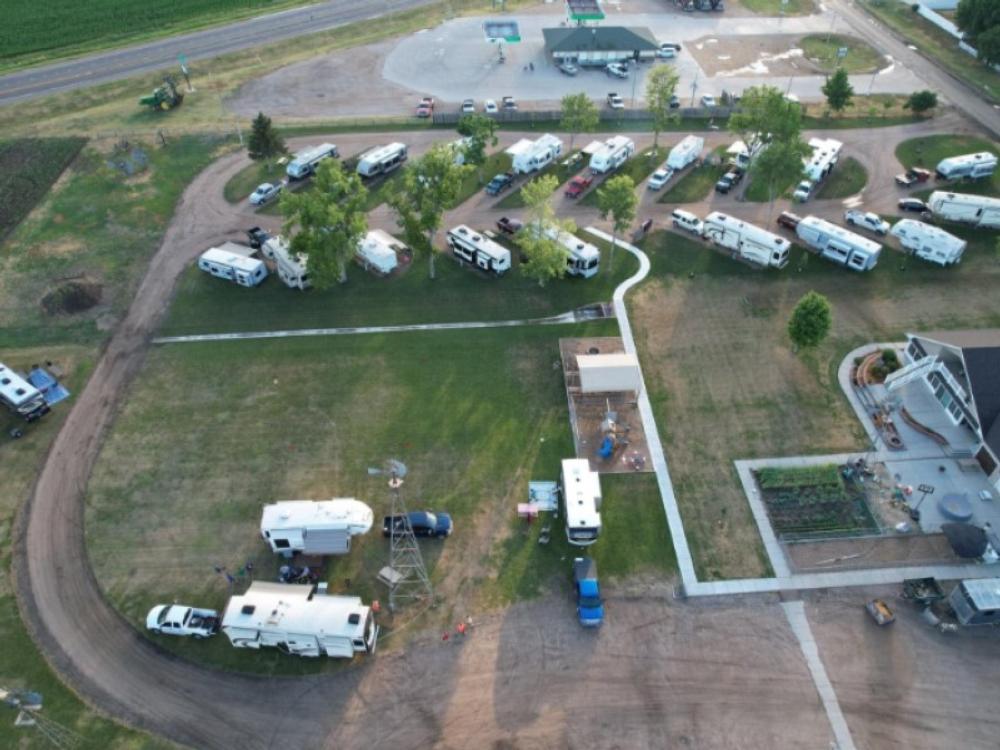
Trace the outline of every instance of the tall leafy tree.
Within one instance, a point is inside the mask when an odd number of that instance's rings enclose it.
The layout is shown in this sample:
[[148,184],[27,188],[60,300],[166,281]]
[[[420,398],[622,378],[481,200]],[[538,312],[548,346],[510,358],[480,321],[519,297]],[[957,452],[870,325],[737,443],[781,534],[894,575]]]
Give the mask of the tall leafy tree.
[[465,115],[460,118],[457,129],[459,133],[468,139],[464,152],[464,163],[476,169],[480,185],[484,180],[482,169],[487,157],[486,151],[488,147],[495,147],[498,141],[496,134],[498,126],[497,120],[479,113]]
[[831,306],[826,297],[814,291],[810,291],[799,300],[791,315],[788,326],[789,337],[797,347],[814,347],[823,341],[828,334],[832,323],[832,317]]
[[661,131],[668,127],[677,118],[670,106],[670,100],[675,94],[679,79],[677,72],[672,66],[660,65],[652,69],[647,76],[646,85],[646,101],[652,120],[654,135],[654,148],[658,147],[658,137]]
[[834,74],[828,79],[821,89],[826,98],[829,106],[835,112],[841,112],[851,103],[854,91],[847,74],[843,67],[838,67]]
[[290,244],[293,252],[308,255],[308,267],[313,286],[325,290],[338,281],[342,283],[347,281],[347,265],[356,253],[359,242],[367,230],[366,189],[356,174],[346,172],[338,160],[327,159],[318,166],[311,189],[282,193],[280,205],[284,220],[283,231],[292,238]]
[[773,211],[774,203],[780,192],[803,175],[804,166],[803,159],[811,153],[810,147],[800,139],[794,141],[772,142],[770,146],[759,155],[754,165],[753,178],[754,182],[761,180],[767,187],[770,207],[769,214]]
[[965,34],[974,45],[982,34],[1000,26],[1000,4],[993,0],[960,0],[956,10],[955,18],[956,24]]
[[638,199],[635,193],[635,185],[633,180],[629,175],[621,174],[607,180],[597,193],[597,201],[600,214],[603,219],[611,218],[612,226],[612,241],[607,272],[612,272],[617,236],[627,230],[636,217]]
[[442,223],[444,211],[455,202],[460,192],[462,179],[472,167],[455,164],[453,152],[445,144],[434,145],[423,157],[409,163],[395,191],[389,196],[388,203],[397,212],[398,222],[413,250],[423,249],[428,257],[430,278],[435,279],[435,239]]
[[978,59],[988,65],[996,65],[1000,64],[1000,23],[998,25],[981,33],[977,36],[975,45],[978,53]]
[[598,109],[586,93],[581,93],[575,94],[568,94],[561,99],[561,112],[560,129],[570,132],[570,142],[569,149],[572,151],[575,138],[578,133],[594,132],[600,121]]
[[551,279],[563,277],[566,273],[568,252],[558,241],[558,231],[575,231],[575,226],[570,222],[557,220],[552,203],[553,194],[558,186],[558,179],[553,175],[542,175],[523,186],[521,193],[525,206],[526,226],[516,235],[515,240],[528,262],[521,266],[523,274],[538,281],[539,286],[543,286]]
[[911,94],[903,106],[916,114],[921,114],[937,107],[938,101],[936,93],[930,90],[921,90]]
[[269,160],[287,152],[284,141],[274,126],[270,118],[259,112],[252,122],[250,134],[248,140],[248,154],[251,159],[257,161]]
[[746,144],[751,156],[750,169],[763,151],[762,147],[769,142],[796,141],[800,139],[801,131],[801,108],[787,101],[779,88],[764,85],[751,87],[744,92],[740,104],[740,110],[732,114],[728,121],[728,129]]

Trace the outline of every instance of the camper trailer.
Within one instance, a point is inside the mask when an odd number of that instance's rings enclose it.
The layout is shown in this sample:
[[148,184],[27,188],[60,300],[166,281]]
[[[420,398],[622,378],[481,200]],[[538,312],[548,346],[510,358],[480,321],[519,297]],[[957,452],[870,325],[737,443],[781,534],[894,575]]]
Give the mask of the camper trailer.
[[805,216],[797,225],[795,230],[797,235],[805,244],[819,252],[821,256],[835,263],[857,271],[866,271],[875,267],[881,249],[881,245],[844,228],[813,216]]
[[406,252],[407,248],[397,239],[383,230],[375,229],[368,232],[360,241],[356,255],[357,260],[365,269],[381,275],[387,275],[396,269],[398,265],[398,253]]
[[465,165],[466,151],[472,141],[472,137],[463,137],[451,142],[447,146],[454,156],[454,163],[459,166]]
[[562,491],[565,513],[567,541],[574,546],[588,546],[597,541],[601,530],[600,508],[602,499],[599,474],[591,469],[588,459],[563,459],[561,473]]
[[567,274],[571,276],[578,276],[584,278],[591,278],[599,272],[600,252],[597,247],[589,243],[585,242],[575,235],[554,227],[550,226],[543,229],[546,236],[557,241],[567,252]]
[[262,537],[274,553],[290,558],[296,553],[310,555],[341,555],[350,552],[351,537],[369,532],[373,522],[373,513],[370,507],[355,499],[336,498],[326,501],[294,500],[265,505],[262,514],[260,529]]
[[985,196],[934,191],[930,196],[927,202],[927,206],[936,217],[949,221],[969,224],[986,228],[1000,228],[1000,199]]
[[267,276],[267,268],[263,261],[249,257],[254,252],[251,248],[234,243],[228,242],[217,248],[211,248],[202,253],[198,261],[198,268],[218,278],[230,281],[244,287],[254,287],[262,283]]
[[261,247],[262,252],[265,257],[274,261],[277,275],[282,282],[287,286],[294,289],[305,290],[311,287],[307,266],[308,258],[306,254],[294,252],[289,245],[281,236],[268,239]]
[[36,421],[50,411],[43,393],[25,378],[0,362],[0,403],[16,416],[28,422]]
[[757,157],[767,144],[762,140],[756,139],[750,147],[742,140],[737,140],[727,148],[726,155],[729,162],[735,166],[743,170],[748,169],[753,159]]
[[937,227],[913,219],[901,219],[892,228],[889,233],[898,239],[903,247],[912,252],[914,256],[942,266],[958,263],[962,258],[967,242]]
[[324,143],[317,146],[306,148],[296,153],[286,168],[286,174],[292,180],[301,180],[313,174],[319,163],[325,159],[338,156],[338,149],[334,144]]
[[273,647],[293,655],[316,657],[322,656],[351,658],[357,653],[375,653],[379,631],[370,607],[364,605],[359,597],[328,595],[325,584],[310,586],[253,581],[244,595],[232,595],[223,615],[221,628],[235,648]]
[[731,250],[738,257],[764,267],[781,268],[787,265],[791,243],[786,239],[761,228],[720,212],[713,212],[705,218],[702,230],[702,236],[719,246]]
[[942,159],[936,167],[935,172],[938,179],[946,180],[963,179],[978,179],[991,176],[997,168],[997,156],[989,152],[981,152]]
[[618,135],[611,138],[604,142],[599,149],[595,150],[591,157],[589,165],[591,171],[595,173],[605,173],[617,169],[635,153],[635,145],[633,141],[625,136]]
[[357,167],[357,172],[360,176],[368,178],[373,177],[391,172],[405,162],[408,156],[407,147],[401,143],[391,143],[389,144],[371,149],[360,157]]
[[447,232],[447,241],[455,257],[462,261],[469,263],[482,270],[499,276],[509,270],[511,263],[510,252],[502,246],[479,233],[464,225],[458,225]]
[[826,177],[836,164],[838,160],[843,147],[843,143],[834,139],[811,138],[807,144],[813,149],[810,157],[803,159],[805,175],[812,181],[817,183]]
[[512,171],[516,174],[528,174],[544,168],[561,155],[562,151],[562,141],[557,137],[551,134],[545,134],[536,140],[522,139],[506,149],[506,153],[512,157]]
[[700,156],[704,147],[704,138],[699,136],[688,135],[672,148],[669,154],[666,162],[666,166],[677,171],[683,169],[698,159]]
[[991,625],[1000,623],[1000,578],[963,580],[958,583],[949,596],[948,601],[959,623],[966,626],[979,625]]

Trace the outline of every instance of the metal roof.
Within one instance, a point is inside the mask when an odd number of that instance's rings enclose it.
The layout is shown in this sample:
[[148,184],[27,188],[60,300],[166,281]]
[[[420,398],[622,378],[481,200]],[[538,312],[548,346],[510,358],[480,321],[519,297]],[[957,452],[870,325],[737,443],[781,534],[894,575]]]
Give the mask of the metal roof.
[[622,52],[651,51],[658,49],[658,44],[651,30],[646,27],[612,27],[560,27],[543,29],[545,44],[550,52],[570,53],[577,52],[612,51]]
[[961,582],[970,599],[979,611],[1000,610],[1000,578],[965,580]]
[[605,15],[601,6],[599,0],[566,0],[569,17],[574,20],[603,20]]

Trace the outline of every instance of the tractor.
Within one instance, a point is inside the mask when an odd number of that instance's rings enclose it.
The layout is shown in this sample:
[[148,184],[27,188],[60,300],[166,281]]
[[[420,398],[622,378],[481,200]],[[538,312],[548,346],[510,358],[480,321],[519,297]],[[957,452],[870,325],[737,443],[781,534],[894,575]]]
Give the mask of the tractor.
[[157,110],[167,111],[180,105],[183,101],[184,95],[178,88],[173,78],[168,75],[164,80],[163,84],[158,87],[149,95],[140,98],[139,104]]

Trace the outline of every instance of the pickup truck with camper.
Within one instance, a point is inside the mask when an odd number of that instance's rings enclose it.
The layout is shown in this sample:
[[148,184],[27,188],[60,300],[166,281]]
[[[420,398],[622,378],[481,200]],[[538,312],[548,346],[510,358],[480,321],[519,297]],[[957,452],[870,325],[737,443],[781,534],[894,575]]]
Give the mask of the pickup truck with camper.
[[495,175],[486,186],[485,191],[488,195],[495,196],[508,189],[512,186],[514,179],[514,175],[509,172]]
[[339,153],[336,145],[329,143],[324,143],[319,145],[303,149],[296,153],[286,167],[286,174],[290,180],[299,180],[304,179],[312,175],[319,163],[328,158],[336,158]]
[[596,564],[593,559],[586,557],[574,558],[574,583],[577,605],[577,613],[580,624],[585,627],[596,627],[601,625],[604,618],[604,610]]
[[196,639],[202,639],[213,635],[219,630],[220,622],[218,612],[208,609],[199,609],[176,604],[171,605],[167,604],[154,606],[149,612],[146,619],[146,626],[148,630],[160,634],[180,636],[190,636]]
[[882,219],[879,215],[872,212],[866,212],[855,209],[850,209],[845,212],[844,219],[847,224],[869,230],[879,235],[884,236],[889,232],[890,226],[889,222]]
[[565,192],[565,196],[572,199],[576,199],[585,192],[592,185],[594,177],[590,174],[585,175],[579,175],[572,178],[568,184]]

